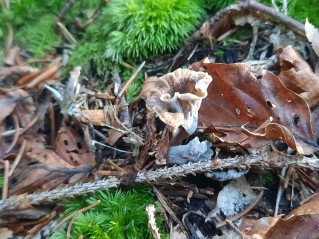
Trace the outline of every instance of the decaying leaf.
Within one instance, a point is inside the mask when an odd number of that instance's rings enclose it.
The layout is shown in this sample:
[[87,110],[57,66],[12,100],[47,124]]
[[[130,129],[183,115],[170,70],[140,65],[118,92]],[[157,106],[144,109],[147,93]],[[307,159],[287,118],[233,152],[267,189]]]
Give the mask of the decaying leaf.
[[206,63],[202,62],[194,64],[191,68],[196,70],[206,67],[208,73],[214,80],[207,89],[208,95],[203,101],[199,113],[199,125],[204,128],[212,125],[215,129],[224,134],[220,136],[220,139],[229,143],[239,143],[247,147],[256,148],[269,144],[274,140],[282,141],[302,154],[310,154],[318,150],[313,141],[313,135],[310,120],[310,111],[308,105],[300,96],[283,86],[279,79],[273,74],[267,71],[263,72],[261,79],[258,79],[252,74],[253,70],[249,65],[243,63],[229,64],[222,64]]
[[119,121],[115,116],[117,115],[117,110],[115,106],[111,105],[110,106],[106,106],[104,107],[105,117],[106,122],[109,122],[112,127],[115,128],[115,129],[110,129],[108,133],[110,134],[106,140],[106,143],[112,146],[117,142],[119,138],[123,136],[124,133],[122,131],[116,130],[117,129],[121,129],[123,128]]
[[193,71],[185,69],[179,69],[171,73],[169,73],[158,79],[154,88],[150,93],[150,94],[146,101],[148,109],[156,113],[163,122],[169,126],[169,129],[176,135],[180,126],[190,135],[196,130],[198,119],[198,110],[202,101],[207,95],[207,87],[213,79],[206,73]]
[[[63,158],[51,149],[47,149],[44,145],[45,143],[45,139],[39,135],[33,135],[34,139],[32,136],[27,136],[23,137],[27,142],[25,151],[26,151],[25,155],[20,162],[13,174],[12,179],[15,182],[9,194],[17,194],[28,193],[38,191],[49,190],[58,186],[62,186],[66,183],[68,179],[72,177],[76,174],[87,174],[92,167],[92,155],[86,153],[85,143],[80,150],[73,145],[78,145],[77,142],[84,143],[74,136],[71,137],[72,141],[70,142],[70,137],[60,136],[61,141],[68,144],[57,146],[66,153],[62,155],[68,158]],[[80,161],[77,164],[69,159],[72,157]],[[77,153],[83,153],[78,156]]]
[[281,67],[281,71],[278,77],[285,86],[289,89],[300,95],[309,105],[311,107],[319,103],[319,76],[314,73],[311,68],[308,64],[291,46],[288,46],[283,49],[281,54],[279,56],[279,60]]
[[81,117],[79,118],[80,122],[84,123],[88,123],[88,122],[96,126],[99,126],[110,125],[110,124],[109,120],[108,122],[105,116],[105,111],[102,109],[95,109],[93,110],[81,110]]
[[169,146],[169,134],[167,134],[164,136],[161,135],[163,134],[158,134],[160,135],[156,135],[157,143],[156,145],[155,143],[155,149],[154,147],[156,161],[154,162],[158,165],[166,165],[167,163],[167,154]]
[[143,99],[147,99],[150,95],[150,93],[155,86],[157,81],[158,81],[158,77],[154,76],[150,77],[149,77],[145,80],[140,93],[139,96],[136,97],[136,99],[142,98]]
[[62,126],[59,131],[56,141],[55,149],[56,153],[64,159],[70,164],[76,166],[90,165],[93,166],[95,165],[95,154],[90,152],[88,146],[83,137],[82,138],[74,128]]
[[268,217],[257,220],[249,232],[249,235],[257,234],[258,235],[265,239],[280,238],[285,239],[296,238],[301,239],[318,238],[319,232],[318,226],[319,222],[319,195],[317,195],[311,199],[311,200],[290,212],[285,218],[278,217],[274,218]]
[[309,19],[306,19],[305,26],[305,30],[307,38],[312,44],[312,47],[313,49],[316,53],[319,58],[319,33],[318,29],[313,26],[308,20]]
[[[156,130],[155,121],[153,113],[147,111],[146,116],[146,122],[143,128],[143,130],[145,133],[145,143],[143,147],[141,149],[140,154],[137,160],[136,161],[135,166],[137,169],[141,169],[148,159],[149,157],[149,151],[154,147],[156,147],[156,144],[154,142],[156,138],[156,137],[153,136],[156,135]],[[166,155],[166,152],[162,152],[165,153]]]

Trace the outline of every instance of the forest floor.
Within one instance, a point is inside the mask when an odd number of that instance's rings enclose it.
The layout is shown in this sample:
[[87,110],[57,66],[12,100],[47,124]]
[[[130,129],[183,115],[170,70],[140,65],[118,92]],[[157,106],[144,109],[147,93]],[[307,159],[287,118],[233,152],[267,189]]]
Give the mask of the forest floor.
[[[121,59],[119,53],[97,53],[101,47],[99,42],[91,53],[93,42],[88,35],[75,34],[75,24],[63,25],[63,18],[73,14],[70,0],[58,15],[54,15],[55,23],[51,30],[58,36],[49,38],[54,47],[49,47],[44,37],[36,39],[29,48],[17,45],[13,39],[27,39],[28,32],[14,32],[14,28],[8,23],[6,41],[0,63],[0,163],[2,193],[0,203],[0,238],[237,238],[319,238],[319,174],[319,144],[319,31],[308,19],[304,24],[273,8],[254,1],[236,3],[221,9],[199,24],[197,29],[184,40],[180,47],[168,53],[160,53],[144,58],[140,55],[134,63]],[[95,23],[103,14],[98,7],[90,14],[83,27]],[[91,31],[98,35],[100,28],[96,27]],[[117,52],[125,53],[127,45]],[[104,60],[107,55],[112,56],[112,60]]]

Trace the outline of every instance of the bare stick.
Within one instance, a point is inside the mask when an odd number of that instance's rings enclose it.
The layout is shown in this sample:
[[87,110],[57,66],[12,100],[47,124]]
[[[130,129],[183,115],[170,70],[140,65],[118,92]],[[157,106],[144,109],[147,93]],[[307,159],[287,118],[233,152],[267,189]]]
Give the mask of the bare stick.
[[68,220],[76,216],[81,213],[86,211],[94,207],[100,203],[102,201],[98,200],[96,202],[90,205],[79,210],[75,212],[74,212],[68,216],[63,219],[56,227],[56,229],[57,229]]
[[[187,164],[143,172],[144,171],[139,172],[135,180],[136,183],[158,183],[176,177],[182,177],[191,174],[201,173],[223,169],[232,168],[246,168],[251,166],[270,167],[284,167],[293,166],[314,169],[319,169],[319,160],[316,156],[306,157],[301,155],[287,156],[272,152],[262,152],[261,154],[254,156],[237,156],[237,157],[220,160],[218,166],[211,161],[209,161]],[[64,198],[77,196],[100,190],[105,190],[111,188],[118,187],[121,182],[119,178],[112,177],[110,178],[88,183],[78,184],[68,187],[55,189],[51,191],[37,193],[26,195],[27,194],[12,196],[5,200],[0,200],[0,212],[5,209],[26,208],[42,203],[56,201]]]
[[[275,209],[274,213],[274,217],[276,217],[278,215],[279,205],[283,192],[283,183],[285,183],[281,180],[280,179],[277,193],[277,195]],[[286,170],[287,172],[287,167],[283,167],[281,170],[281,177],[284,178],[285,178]]]
[[141,70],[144,66],[145,65],[145,61],[142,62],[142,63],[132,75],[129,79],[125,84],[121,90],[118,95],[118,98],[120,98],[126,91],[129,86],[133,81],[137,75]]
[[[292,30],[305,37],[305,32],[304,25],[298,21],[282,13],[276,11],[276,9],[267,6],[255,1],[249,0],[248,1],[236,4],[233,4],[223,9],[218,12],[210,19],[209,24],[212,30],[216,24],[220,21],[226,16],[229,15],[231,16],[234,12],[238,12],[246,15],[247,14],[246,10],[252,10],[258,12],[264,13],[270,17],[275,21],[286,26]],[[186,45],[190,46],[194,44],[195,41],[201,40],[206,37],[199,29],[186,41]],[[207,22],[203,23],[207,25]],[[214,29],[212,33],[214,35]]]
[[11,177],[15,169],[19,163],[24,153],[26,146],[27,141],[25,140],[24,140],[16,157],[10,170],[8,174],[8,177]]

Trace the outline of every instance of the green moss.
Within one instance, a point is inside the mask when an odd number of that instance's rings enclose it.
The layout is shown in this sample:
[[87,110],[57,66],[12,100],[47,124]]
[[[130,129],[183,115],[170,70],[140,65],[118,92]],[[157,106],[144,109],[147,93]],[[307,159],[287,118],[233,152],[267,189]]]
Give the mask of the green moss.
[[[63,3],[58,0],[47,1],[33,0],[24,0],[22,1],[11,1],[10,10],[3,10],[0,14],[1,23],[0,24],[0,42],[5,43],[8,33],[6,23],[10,23],[14,31],[14,44],[24,48],[33,53],[34,57],[41,57],[45,52],[53,49],[53,47],[59,43],[60,39],[55,33],[53,28],[55,23],[56,17]],[[2,44],[1,47],[5,47]]]
[[200,24],[204,11],[199,1],[187,0],[130,0],[126,1],[118,0],[112,0],[110,4],[102,14],[109,22],[104,26],[103,30],[109,34],[109,39],[106,43],[106,47],[105,56],[115,61],[120,61],[124,58],[135,58],[140,59],[149,57],[171,51],[178,48],[184,39],[185,39],[194,31],[197,24]]
[[45,52],[53,50],[54,46],[58,46],[60,42],[60,37],[55,33],[53,29],[56,18],[56,16],[47,14],[49,15],[42,16],[40,21],[36,20],[28,23],[25,27],[20,29],[15,36],[15,41],[19,43],[20,46],[22,46],[29,51],[32,52],[35,58],[42,57]]
[[270,169],[263,169],[260,171],[259,178],[260,176],[260,181],[262,185],[262,186],[267,187],[273,184],[273,183],[275,179],[273,171]]
[[2,173],[0,173],[0,188],[2,188],[4,183],[4,178]]
[[302,0],[304,1],[298,0],[293,0],[288,2],[288,15],[294,18],[303,23],[305,23],[306,18],[308,18],[310,22],[316,26],[317,27],[319,27],[319,19],[318,15],[319,9],[319,0]]
[[[66,206],[66,216],[99,200],[101,201],[101,203],[87,211],[76,216],[72,228],[71,238],[77,238],[81,235],[85,238],[117,238],[121,239],[142,238],[149,239],[153,238],[152,234],[147,225],[148,219],[145,210],[147,205],[156,203],[154,197],[149,188],[139,185],[133,189],[127,190],[116,189],[116,190],[101,191],[91,195],[76,198],[71,200],[67,200],[62,203]],[[56,239],[65,238],[66,234],[65,230],[57,230],[51,238]],[[163,229],[164,218],[157,215],[157,226]],[[161,235],[165,238],[164,234]]]

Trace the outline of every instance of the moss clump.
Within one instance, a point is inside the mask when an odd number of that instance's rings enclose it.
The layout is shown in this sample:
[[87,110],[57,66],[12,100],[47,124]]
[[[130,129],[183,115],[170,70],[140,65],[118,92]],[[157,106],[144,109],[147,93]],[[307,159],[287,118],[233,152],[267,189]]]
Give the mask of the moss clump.
[[260,172],[259,176],[261,184],[263,185],[261,186],[267,187],[273,184],[275,180],[274,173],[271,169],[262,169]]
[[59,10],[63,7],[63,2],[56,0],[49,1],[31,0],[25,0],[21,1],[11,1],[10,9],[2,10],[0,14],[0,42],[6,43],[7,29],[6,22],[10,23],[14,31],[14,44],[24,48],[31,52],[35,58],[42,56],[45,52],[53,49],[53,46],[58,45],[60,41],[60,37],[54,32],[54,26]]
[[118,0],[112,0],[110,4],[104,11],[103,15],[109,23],[104,26],[103,30],[109,34],[109,39],[106,43],[106,49],[105,56],[116,61],[121,61],[122,57],[127,58],[136,58],[140,59],[171,51],[178,48],[184,39],[188,37],[195,29],[196,25],[200,23],[205,11],[198,1],[188,0],[130,0],[126,1]]
[[[72,53],[70,58],[68,70],[77,65],[84,67],[93,66],[95,71],[100,78],[107,75],[111,70],[117,70],[124,81],[128,79],[132,74],[116,63],[124,60],[135,66],[143,59],[162,53],[167,53],[178,48],[183,41],[195,30],[196,24],[200,24],[200,19],[202,19],[204,14],[204,10],[199,0],[194,1],[190,0],[161,0],[157,1],[149,0],[132,0],[126,1],[116,0],[112,0],[110,4],[102,9],[101,15],[90,25],[85,30],[81,35],[81,39],[78,43],[77,47]],[[143,74],[140,74],[131,86],[130,86],[126,95],[129,103],[136,96],[137,96],[143,82]]]
[[203,18],[204,10],[199,0],[194,1],[190,0],[160,0],[156,1],[150,0],[131,0],[127,1],[117,0],[112,0],[108,6],[103,7],[101,15],[88,27],[82,35],[82,40],[80,41],[71,58],[71,64],[81,62],[88,57],[99,59],[105,51],[105,57],[111,59],[116,62],[122,61],[123,59],[127,60],[133,64],[142,59],[166,52],[169,52],[179,47],[183,40],[187,38],[196,29],[196,24],[200,24],[200,20]]
[[298,0],[293,0],[288,2],[288,15],[303,23],[305,23],[306,18],[308,18],[310,22],[316,26],[317,27],[319,27],[319,19],[318,15],[319,9],[319,1],[317,0],[302,0],[304,1]]
[[[148,228],[148,220],[145,209],[150,203],[155,203],[154,197],[150,189],[143,186],[138,186],[130,190],[118,190],[101,191],[91,195],[65,201],[63,203],[66,207],[66,216],[99,200],[101,201],[101,203],[87,211],[76,216],[74,220],[71,232],[71,238],[78,238],[81,236],[84,238],[116,238],[121,239],[142,238],[149,239],[153,238],[151,231]],[[54,239],[66,238],[66,232],[63,230],[57,230],[51,238]],[[164,217],[157,217],[157,226],[163,228]]]
[[0,173],[0,188],[2,188],[4,183],[4,178],[2,173]]

